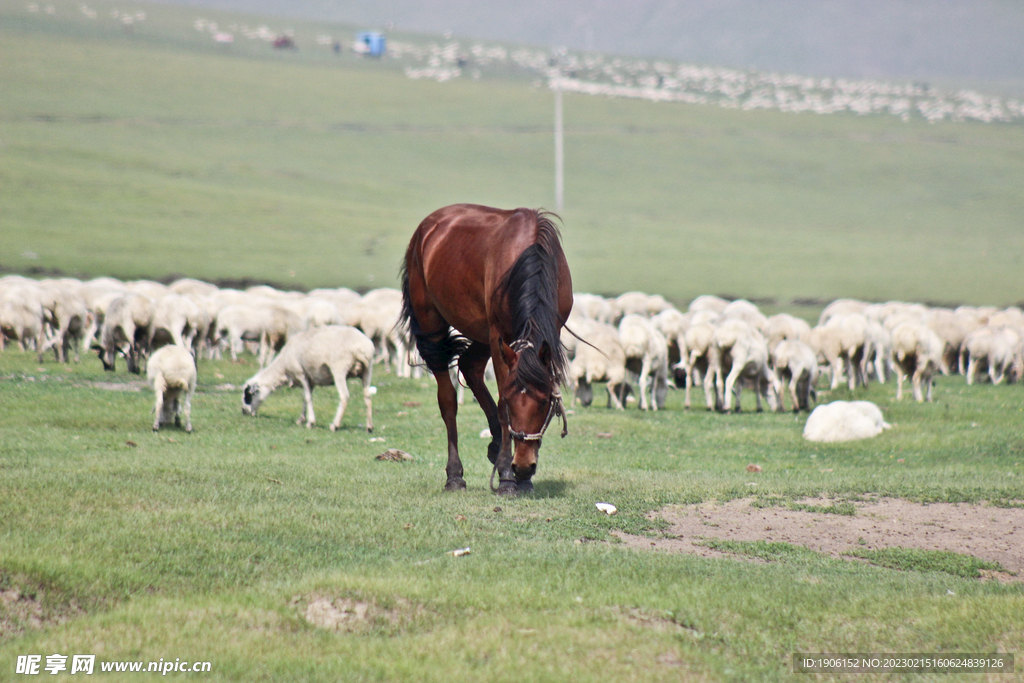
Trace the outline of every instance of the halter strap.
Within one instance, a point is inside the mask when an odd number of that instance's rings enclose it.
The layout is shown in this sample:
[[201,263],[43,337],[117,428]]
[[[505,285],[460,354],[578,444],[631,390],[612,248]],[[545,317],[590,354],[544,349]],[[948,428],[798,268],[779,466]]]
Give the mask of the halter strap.
[[561,437],[564,438],[568,432],[567,419],[562,401],[560,393],[556,390],[550,395],[550,401],[549,410],[544,423],[540,431],[536,433],[528,433],[515,430],[512,426],[510,413],[507,401],[505,402],[506,414],[510,436],[513,438],[523,442],[534,441],[540,441],[550,424],[554,416],[558,415],[562,418],[563,426]]

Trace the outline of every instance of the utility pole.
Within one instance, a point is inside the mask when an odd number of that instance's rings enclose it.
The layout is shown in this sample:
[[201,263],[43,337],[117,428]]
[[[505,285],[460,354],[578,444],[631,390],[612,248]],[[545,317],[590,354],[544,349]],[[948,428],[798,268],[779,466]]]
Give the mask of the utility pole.
[[555,197],[556,211],[561,212],[564,207],[564,160],[563,137],[563,104],[561,80],[561,70],[559,66],[559,72],[555,82]]

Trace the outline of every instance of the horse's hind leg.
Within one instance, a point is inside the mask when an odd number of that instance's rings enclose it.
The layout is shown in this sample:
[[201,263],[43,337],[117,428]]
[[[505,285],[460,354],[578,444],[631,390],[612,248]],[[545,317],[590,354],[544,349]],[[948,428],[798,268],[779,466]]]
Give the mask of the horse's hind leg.
[[457,405],[457,394],[448,371],[444,370],[433,373],[438,386],[437,393],[438,403],[442,418],[446,426],[448,441],[448,459],[446,469],[447,478],[445,490],[451,491],[462,490],[466,488],[466,483],[463,477],[463,467],[458,452]]
[[498,417],[497,406],[484,380],[487,363],[491,356],[489,346],[478,342],[473,342],[467,350],[463,352],[459,359],[459,368],[466,380],[467,384],[484,412],[487,419],[491,435],[491,441],[488,446],[488,458],[492,465],[496,463],[501,448],[501,427]]

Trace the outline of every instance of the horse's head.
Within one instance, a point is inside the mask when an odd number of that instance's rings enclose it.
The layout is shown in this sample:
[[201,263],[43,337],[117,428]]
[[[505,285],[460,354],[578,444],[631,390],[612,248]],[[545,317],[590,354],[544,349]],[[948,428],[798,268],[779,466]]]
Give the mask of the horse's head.
[[[567,425],[561,397],[556,384],[549,371],[541,382],[527,381],[523,372],[524,354],[535,350],[530,342],[518,341],[509,346],[503,344],[503,352],[509,369],[508,380],[502,393],[513,450],[512,469],[518,482],[528,481],[536,471],[539,450],[543,435],[554,418],[561,417],[563,422],[562,437],[567,434]],[[549,365],[551,353],[545,342],[539,351],[532,353],[543,367]]]

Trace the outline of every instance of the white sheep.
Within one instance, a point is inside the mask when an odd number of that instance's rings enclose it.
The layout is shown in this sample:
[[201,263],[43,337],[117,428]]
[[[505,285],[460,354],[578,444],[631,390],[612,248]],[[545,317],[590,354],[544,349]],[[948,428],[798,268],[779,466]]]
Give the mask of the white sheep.
[[612,302],[616,315],[615,320],[620,322],[625,317],[629,315],[638,315],[648,318],[672,307],[662,295],[649,295],[645,293],[635,291],[625,293],[617,297]]
[[191,415],[191,402],[197,385],[197,373],[194,359],[186,348],[176,345],[167,345],[153,353],[147,364],[147,376],[154,389],[155,397],[153,431],[159,431],[161,424],[168,424],[173,420],[176,426],[181,426],[181,418],[184,417],[186,432],[192,432]]
[[722,319],[730,319],[741,320],[747,323],[756,329],[763,335],[767,335],[768,329],[768,318],[762,314],[756,305],[749,301],[742,299],[738,299],[727,304],[720,314]]
[[607,381],[608,406],[621,410],[624,408],[618,394],[622,390],[626,380],[626,356],[619,341],[618,330],[611,326],[595,323],[596,327],[590,328],[585,338],[587,343],[578,344],[575,356],[570,364],[569,375],[569,383],[574,395],[574,406],[577,401],[588,407],[593,401],[593,381]]
[[366,409],[366,431],[373,432],[371,397],[375,391],[371,385],[374,350],[373,342],[360,331],[349,326],[328,326],[311,329],[293,336],[273,361],[245,383],[242,396],[242,410],[244,414],[255,416],[262,402],[281,385],[303,387],[304,410],[297,422],[310,428],[316,425],[311,393],[315,386],[335,385],[339,395],[339,406],[329,429],[334,432],[339,428],[349,397],[347,377],[361,377]]
[[931,403],[934,378],[934,374],[939,371],[942,360],[943,343],[931,329],[922,323],[912,321],[908,321],[896,326],[892,331],[891,364],[897,375],[897,400],[901,400],[903,380],[909,375],[911,378],[915,400],[919,403],[925,401],[921,384],[927,384],[927,401]]
[[0,301],[0,350],[5,349],[7,339],[16,341],[20,350],[24,351],[31,346],[37,349],[43,348],[46,339],[44,329],[43,319],[40,307],[18,297],[16,291],[13,295],[9,294]]
[[864,347],[866,340],[867,318],[862,314],[852,313],[831,317],[826,324],[817,326],[811,330],[809,344],[825,361],[831,369],[831,389],[836,389],[847,374],[850,391],[854,389],[858,380],[864,381]]
[[779,406],[777,393],[778,381],[769,365],[769,357],[767,345],[761,333],[753,326],[741,320],[732,319],[725,321],[716,328],[710,355],[710,365],[714,373],[717,401],[727,413],[732,411],[734,395],[736,403],[735,410],[740,411],[740,394],[743,380],[752,383],[755,391],[758,412],[762,412],[761,397],[765,397],[771,410],[777,410]]
[[819,317],[818,325],[823,327],[832,317],[854,313],[864,313],[870,304],[865,302],[853,299],[837,299],[826,306],[823,310]]
[[692,300],[688,307],[688,312],[694,312],[709,311],[720,314],[729,303],[726,299],[712,295],[701,295]]
[[574,301],[572,311],[574,315],[607,324],[612,324],[616,315],[616,309],[613,303],[602,296],[585,293],[573,293]]
[[674,308],[670,308],[651,317],[650,321],[653,327],[660,332],[665,338],[669,351],[668,361],[670,366],[674,367],[686,356],[685,333],[691,323],[694,314],[684,314]]
[[403,301],[401,291],[393,288],[382,288],[366,292],[358,306],[349,309],[347,323],[362,330],[374,343],[377,353],[377,361],[384,363],[389,370],[393,368],[399,377],[409,376],[411,367],[408,350],[411,346],[403,326],[399,324],[403,308]]
[[51,282],[42,287],[44,320],[52,332],[48,340],[38,351],[38,360],[42,363],[44,351],[53,347],[58,362],[67,362],[68,351],[73,351],[75,361],[79,362],[79,346],[89,322],[89,312],[85,301],[78,293],[78,287],[70,282]]
[[716,394],[713,384],[713,372],[710,365],[711,351],[714,340],[715,326],[707,321],[689,326],[684,336],[687,353],[674,368],[677,372],[681,371],[685,372],[685,385],[684,408],[688,410],[691,406],[691,390],[694,385],[699,384],[703,386],[708,410],[714,410],[716,406]]
[[1016,379],[1017,349],[1021,342],[1021,336],[1012,328],[987,325],[974,331],[965,338],[963,345],[961,366],[966,365],[966,384],[972,385],[979,370],[986,369],[992,385],[998,385],[1009,375],[1012,381]]
[[109,303],[100,335],[100,357],[106,371],[115,371],[116,354],[120,353],[125,356],[130,372],[139,373],[141,361],[148,352],[147,343],[149,336],[149,328],[152,322],[154,303],[148,296],[133,292],[128,292]]
[[152,321],[149,330],[148,344],[152,350],[169,343],[191,350],[195,339],[201,329],[205,332],[207,325],[205,312],[186,295],[170,293],[155,302]]
[[880,434],[892,426],[885,422],[880,409],[873,403],[866,401],[835,401],[831,403],[817,406],[809,416],[803,431],[803,438],[816,442],[841,442],[871,438]]
[[627,369],[639,376],[639,403],[642,410],[656,410],[663,408],[668,388],[668,346],[663,335],[654,328],[646,317],[638,314],[630,314],[623,318],[619,326],[619,341],[625,355]]
[[809,343],[811,328],[807,321],[785,313],[780,313],[767,318],[765,335],[770,353],[782,340],[791,340],[800,341],[806,344]]
[[777,343],[770,353],[773,368],[780,386],[777,387],[780,409],[785,411],[785,394],[781,388],[787,386],[792,400],[792,411],[809,410],[812,398],[816,396],[816,386],[818,375],[818,365],[815,351],[807,344],[801,341],[786,339]]

